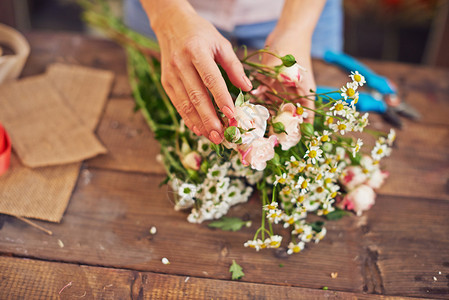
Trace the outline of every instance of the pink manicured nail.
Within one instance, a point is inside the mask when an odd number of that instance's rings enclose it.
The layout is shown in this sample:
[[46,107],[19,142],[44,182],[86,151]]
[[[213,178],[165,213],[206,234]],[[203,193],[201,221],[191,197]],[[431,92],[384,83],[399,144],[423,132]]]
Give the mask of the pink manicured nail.
[[217,144],[221,143],[222,139],[217,131],[213,130],[210,134],[209,136],[210,140],[216,144]]
[[252,88],[253,87],[251,82],[247,76],[246,75],[242,75],[243,78],[246,83],[251,90]]
[[228,106],[224,106],[222,109],[222,111],[228,119],[232,119],[234,117],[234,113]]

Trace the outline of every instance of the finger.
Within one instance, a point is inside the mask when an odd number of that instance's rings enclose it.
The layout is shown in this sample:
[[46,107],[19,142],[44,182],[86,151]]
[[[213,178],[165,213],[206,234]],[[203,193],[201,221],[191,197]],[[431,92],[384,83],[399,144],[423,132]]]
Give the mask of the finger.
[[181,80],[177,79],[173,85],[173,89],[176,95],[176,102],[175,106],[177,110],[183,117],[184,114],[192,126],[188,126],[197,136],[203,135],[208,136],[208,132],[204,128],[202,121],[200,117],[192,103],[189,99],[188,95]]
[[166,82],[163,86],[165,91],[178,112],[181,116],[181,117],[188,128],[193,131],[194,126],[193,123],[185,113],[180,109],[179,108],[181,107],[179,99],[180,97],[176,95],[176,93],[173,88],[174,87],[170,84],[166,84]]
[[226,44],[226,46],[223,46],[217,54],[215,58],[218,63],[223,67],[232,83],[237,87],[245,91],[248,91],[252,89],[252,85],[251,82],[244,72],[243,65],[237,57],[230,44]]
[[234,103],[227,88],[226,84],[220,71],[216,63],[213,59],[209,54],[202,52],[204,53],[197,53],[197,58],[192,59],[192,62],[196,69],[201,79],[205,86],[212,94],[216,103],[222,112],[230,119],[234,118]]
[[223,128],[215,112],[215,109],[204,85],[193,65],[180,72],[182,81],[189,99],[191,103],[199,115],[206,132],[209,139],[216,144],[220,144],[223,139]]

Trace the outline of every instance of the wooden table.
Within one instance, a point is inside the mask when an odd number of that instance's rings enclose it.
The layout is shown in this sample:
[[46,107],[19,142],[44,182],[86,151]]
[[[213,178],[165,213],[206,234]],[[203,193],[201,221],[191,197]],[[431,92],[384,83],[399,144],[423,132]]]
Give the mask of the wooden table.
[[[112,70],[116,75],[115,83],[96,133],[109,150],[108,154],[85,162],[66,213],[60,225],[36,221],[54,232],[49,236],[12,217],[0,216],[0,299],[130,299],[283,299],[403,297],[449,298],[449,196],[448,192],[449,104],[449,71],[387,62],[365,61],[369,66],[400,84],[401,95],[421,112],[423,117],[420,123],[406,121],[403,131],[399,131],[396,146],[391,157],[384,162],[391,176],[379,192],[375,206],[361,217],[353,216],[327,223],[328,235],[319,245],[313,245],[301,254],[287,257],[274,250],[257,252],[243,247],[243,243],[253,236],[260,214],[256,196],[249,203],[232,208],[231,215],[254,220],[255,225],[235,233],[209,229],[206,224],[198,225],[186,223],[186,213],[174,211],[168,188],[158,186],[164,177],[162,168],[156,161],[158,146],[140,114],[133,114],[134,105],[127,82],[124,51],[112,42],[73,34],[32,33],[27,36],[32,46],[32,52],[23,76],[42,73],[50,62],[61,61]],[[316,60],[315,69],[318,83],[339,86],[346,80],[346,73]],[[239,281],[231,281],[228,270],[233,258],[241,265],[246,275]],[[388,130],[388,126],[375,114],[371,119],[372,127]],[[148,230],[155,225],[158,231],[153,237]],[[161,264],[161,257],[167,257],[172,264]],[[338,278],[331,279],[331,272],[338,272]]]

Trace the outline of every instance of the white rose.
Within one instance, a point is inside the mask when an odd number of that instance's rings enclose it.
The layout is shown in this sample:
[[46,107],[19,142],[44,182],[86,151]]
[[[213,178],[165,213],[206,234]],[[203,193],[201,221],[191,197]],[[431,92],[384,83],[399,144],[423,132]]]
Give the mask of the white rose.
[[352,190],[361,184],[362,184],[367,180],[367,176],[363,171],[361,167],[357,166],[350,166],[346,168],[345,168],[341,174],[340,177],[340,181],[347,191],[351,191]]
[[345,209],[350,210],[354,210],[358,216],[361,216],[363,211],[369,210],[375,202],[375,197],[376,195],[373,189],[367,185],[363,184],[353,190],[345,196],[341,204]]
[[281,145],[282,150],[286,151],[287,150],[294,146],[300,141],[301,137],[300,125],[303,121],[303,117],[296,114],[296,106],[290,103],[288,103],[281,106],[277,116],[272,119],[272,123],[281,123],[284,125],[284,129],[286,133],[275,133],[272,127],[270,129],[270,134],[276,136],[278,141]]
[[306,70],[302,67],[299,64],[295,63],[295,64],[289,67],[282,66],[279,70],[278,79],[281,82],[286,86],[291,87],[298,87],[302,79],[301,72]]
[[254,129],[241,135],[242,140],[242,144],[247,144],[251,143],[255,139],[263,137],[265,133],[268,119],[270,115],[268,109],[261,105],[255,105],[248,102],[244,102],[241,106],[236,106],[235,111],[235,117],[229,121],[229,125],[238,127],[247,130],[254,128]]
[[371,173],[370,174],[368,179],[366,183],[369,186],[374,189],[376,189],[380,188],[383,184],[385,180],[389,175],[389,173],[387,172],[382,171],[379,169],[377,169]]
[[263,137],[253,140],[251,144],[249,145],[239,147],[238,150],[241,155],[241,160],[244,165],[251,165],[252,168],[260,171],[264,170],[266,166],[266,162],[274,158],[275,153],[274,148],[277,142],[276,136],[271,136],[268,138],[263,138]]

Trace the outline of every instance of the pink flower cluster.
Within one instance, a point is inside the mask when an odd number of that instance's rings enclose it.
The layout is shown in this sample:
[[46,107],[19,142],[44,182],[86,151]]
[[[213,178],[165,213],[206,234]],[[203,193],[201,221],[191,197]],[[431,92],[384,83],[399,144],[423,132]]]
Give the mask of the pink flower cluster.
[[355,211],[359,217],[362,213],[362,212],[370,209],[375,202],[375,194],[374,189],[380,188],[384,181],[388,176],[388,172],[381,171],[377,164],[373,164],[372,159],[368,156],[364,156],[361,162],[361,166],[350,166],[344,169],[340,177],[340,182],[346,190],[348,192],[339,204],[341,208]]
[[271,117],[271,124],[277,124],[284,131],[275,130],[273,125],[271,125],[268,133],[268,137],[265,137],[268,119],[270,118],[270,112],[263,106],[245,102],[236,106],[235,117],[229,121],[229,126],[234,126],[236,128],[232,141],[225,141],[224,144],[227,148],[231,148],[239,151],[241,162],[245,165],[251,165],[252,168],[260,171],[266,168],[267,161],[273,159],[275,154],[274,147],[280,144],[284,151],[289,149],[297,144],[301,138],[300,124],[303,123],[304,113],[299,114],[295,105],[291,103],[282,104],[276,115]]

